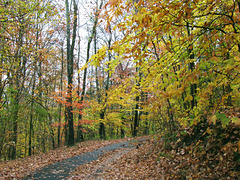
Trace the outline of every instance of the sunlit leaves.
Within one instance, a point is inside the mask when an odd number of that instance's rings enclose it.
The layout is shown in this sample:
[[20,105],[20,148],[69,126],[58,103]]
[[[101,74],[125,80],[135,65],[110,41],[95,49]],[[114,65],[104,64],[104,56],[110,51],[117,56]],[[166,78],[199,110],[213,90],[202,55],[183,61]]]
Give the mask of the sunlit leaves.
[[[119,59],[124,60],[128,60],[136,64],[136,68],[140,67],[141,71],[144,75],[140,89],[146,91],[151,94],[150,101],[159,101],[153,105],[164,107],[157,111],[154,109],[155,113],[171,114],[170,111],[174,114],[176,121],[182,123],[181,119],[185,119],[191,125],[196,125],[204,117],[213,110],[217,110],[229,103],[237,105],[239,101],[239,97],[236,89],[239,77],[239,37],[239,23],[237,19],[239,13],[237,9],[239,8],[237,3],[232,1],[191,1],[187,2],[183,1],[169,1],[129,1],[126,5],[129,10],[130,15],[125,17],[121,22],[116,25],[116,30],[122,31],[126,31],[125,35],[121,40],[116,42],[110,49],[119,54]],[[224,127],[228,126],[229,119],[215,115],[210,117],[210,122],[216,124],[217,119],[222,121]],[[113,1],[108,13],[111,11],[111,17],[118,17],[119,13],[114,13],[122,4],[113,7]],[[130,89],[133,94],[138,94],[134,86]],[[113,69],[116,65],[117,61],[112,61]],[[196,102],[194,106],[189,105],[194,101]]]
[[103,46],[102,48],[98,50],[96,54],[93,55],[90,59],[92,65],[96,66],[100,66],[100,62],[106,57],[107,51],[107,46]]

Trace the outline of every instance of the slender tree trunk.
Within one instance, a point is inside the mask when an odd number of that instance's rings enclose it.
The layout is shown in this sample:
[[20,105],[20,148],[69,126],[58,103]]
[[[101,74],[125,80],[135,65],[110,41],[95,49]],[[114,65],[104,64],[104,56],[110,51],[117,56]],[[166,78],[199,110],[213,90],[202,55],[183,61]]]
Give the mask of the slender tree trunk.
[[139,115],[139,110],[138,112],[139,106],[138,102],[139,104],[139,98],[140,100],[139,96],[136,96],[135,102],[136,102],[134,113],[134,119],[133,128],[133,132],[132,136],[135,136],[133,137],[137,136],[138,130]]
[[68,145],[71,146],[75,144],[74,139],[74,127],[72,99],[73,81],[73,63],[75,42],[76,38],[77,18],[77,5],[75,1],[76,0],[73,0],[74,12],[73,32],[72,38],[72,42],[70,45],[70,22],[70,18],[69,5],[68,0],[65,1],[66,6],[66,10],[67,26],[67,73],[68,81],[67,100],[68,104],[67,108],[67,112],[68,130],[69,130],[68,134],[69,136],[68,141]]
[[66,108],[67,108],[67,113],[68,131],[68,136],[69,134],[68,141],[68,145],[70,146],[74,145],[74,129],[73,122],[73,118],[72,95],[73,77],[73,62],[71,58],[71,54],[70,39],[70,14],[68,5],[68,1],[66,0],[66,5],[67,23],[67,77],[68,81],[67,94],[67,102],[68,104]]
[[[31,96],[31,111],[30,115],[29,130],[29,142],[28,147],[29,145],[28,155],[31,156],[32,154],[32,140],[34,132],[33,125],[33,113],[34,97],[34,92],[36,84],[36,76],[37,70],[36,65],[38,60],[37,57],[38,57],[36,53],[35,55],[35,60],[34,65],[33,80]],[[39,26],[38,22],[39,18],[39,14],[37,12],[36,17],[36,25],[35,23],[36,29],[36,42],[35,46],[37,50],[38,49],[39,43],[38,44],[39,36]],[[41,63],[39,68],[40,70],[40,76],[41,74]]]
[[68,140],[69,136],[68,133],[69,135],[68,123],[68,119],[67,115],[68,117],[67,112],[67,107],[65,104],[64,116],[65,114],[65,120],[64,131],[65,141],[65,145],[68,145]]
[[[190,93],[192,97],[192,99],[190,103],[191,105],[191,109],[193,109],[196,105],[197,107],[196,95],[197,84],[193,83],[191,83],[190,86]],[[189,57],[190,59],[194,59],[193,46],[190,46],[188,49]],[[192,73],[195,68],[195,66],[194,62],[190,62],[189,67],[189,69]],[[189,26],[189,24],[187,21],[187,29],[188,35],[190,38],[191,34],[191,30]],[[191,41],[190,43],[192,43]]]
[[[240,12],[240,0],[237,0],[239,12]],[[236,44],[238,45],[238,52],[240,52],[240,43]],[[239,34],[239,32],[236,31],[234,32]],[[236,29],[236,28],[235,27],[235,29]]]
[[124,138],[125,136],[125,132],[123,126],[124,128],[124,123],[122,118],[122,125],[120,130],[121,132],[121,138]]
[[[61,143],[61,123],[62,109],[62,105],[60,102],[59,106],[59,110],[58,121],[58,147],[60,147]],[[62,42],[62,47],[61,51],[62,55],[61,62],[61,70],[60,85],[60,97],[62,97],[62,93],[63,87],[62,88],[63,82],[63,68],[64,70],[63,65],[64,57],[63,48],[63,44]]]
[[29,141],[28,148],[29,146],[28,155],[31,156],[32,154],[32,144],[33,128],[33,106],[34,102],[33,99],[35,87],[35,70],[34,73],[33,78],[34,78],[32,86],[31,101],[31,112],[30,116],[29,129]]
[[[82,115],[83,111],[82,113],[83,108],[80,108],[80,112],[81,111],[79,115],[78,113],[78,122],[77,137],[77,142],[81,142],[84,141],[83,133],[82,128]],[[81,87],[80,81],[81,83],[80,71],[78,71],[78,90],[77,92],[80,99],[79,99],[78,103],[81,105],[82,105],[83,102],[81,100],[81,90],[80,85]],[[80,48],[81,42],[80,35],[78,35],[79,42],[78,47],[78,61],[77,63],[79,69],[80,67],[80,58],[81,46]],[[80,24],[80,15],[78,19],[79,21],[79,26]],[[79,106],[81,107],[83,106]]]
[[18,134],[18,120],[19,104],[19,96],[17,96],[14,103],[14,109],[15,107],[14,111],[13,120],[14,118],[13,127],[13,141],[15,145],[13,151],[12,155],[12,159],[16,159],[16,153],[17,149],[16,149]]
[[[99,128],[99,133],[100,139],[106,139],[106,137],[105,126],[103,122],[101,122]],[[104,104],[106,104],[107,100],[108,92],[107,94],[109,87],[110,77],[110,73],[108,69],[107,81],[106,83],[105,96],[105,100]],[[104,107],[100,113],[100,119],[102,119],[103,120],[105,115],[106,109],[106,107]],[[111,31],[110,32],[111,37],[110,35],[110,37],[108,41],[108,48],[110,49],[112,38],[111,36],[112,36]],[[108,51],[108,61],[110,64],[111,58],[110,53]],[[109,63],[107,68],[109,69]]]
[[[104,139],[105,141],[106,138],[105,127],[104,123],[101,122],[99,128],[99,133],[100,139]],[[104,119],[105,111],[104,113],[104,109],[100,114],[100,119]]]
[[21,60],[22,57],[21,50],[23,43],[23,28],[25,27],[22,27],[19,31],[19,35],[18,39],[16,43],[18,47],[14,57],[16,65],[16,72],[15,79],[13,76],[15,83],[10,86],[14,89],[13,92],[13,107],[14,105],[13,112],[13,132],[12,141],[15,143],[14,148],[12,152],[12,159],[16,159],[16,154],[17,148],[16,150],[17,145],[18,133],[18,120],[19,106],[20,94],[21,90],[20,85],[20,76],[21,72],[20,71],[22,70],[21,65],[22,65]]
[[[96,16],[94,21],[94,25],[93,26],[91,35],[88,40],[87,49],[87,58],[85,63],[87,66],[90,56],[90,49],[92,41],[94,37],[95,35],[96,37],[96,31],[98,20],[98,13],[99,13],[98,11],[102,8],[103,2],[102,0],[99,7],[97,10]],[[83,81],[82,90],[80,102],[82,104],[84,99],[86,87],[86,83],[87,71],[87,67],[85,67],[84,70],[83,77]],[[79,114],[79,122],[83,121],[82,120],[82,114]],[[80,130],[80,127],[79,128]]]
[[[138,94],[135,99],[136,104],[135,106],[134,115],[133,130],[132,136],[135,136],[133,137],[137,136],[138,132],[139,118],[139,105],[140,97]],[[137,66],[136,71],[139,72],[140,79],[139,79],[137,83],[136,81],[136,86],[138,90],[140,86],[141,76],[140,70]],[[139,93],[138,91],[137,93]]]

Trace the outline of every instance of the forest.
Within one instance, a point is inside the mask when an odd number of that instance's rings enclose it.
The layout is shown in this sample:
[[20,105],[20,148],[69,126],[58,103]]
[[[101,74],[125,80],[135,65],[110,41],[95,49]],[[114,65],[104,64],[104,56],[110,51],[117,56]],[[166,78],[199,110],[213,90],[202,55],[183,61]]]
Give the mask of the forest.
[[235,170],[239,170],[240,166],[240,64],[240,0],[234,0],[94,0],[90,1],[78,0],[0,0],[0,156],[0,160],[12,160],[47,152],[56,148],[64,146],[73,146],[77,143],[90,140],[103,140],[146,135],[153,135],[164,140],[164,149],[170,150],[182,147],[191,147],[191,152],[206,158],[209,154],[216,154],[216,158],[220,161],[228,158],[238,164]]

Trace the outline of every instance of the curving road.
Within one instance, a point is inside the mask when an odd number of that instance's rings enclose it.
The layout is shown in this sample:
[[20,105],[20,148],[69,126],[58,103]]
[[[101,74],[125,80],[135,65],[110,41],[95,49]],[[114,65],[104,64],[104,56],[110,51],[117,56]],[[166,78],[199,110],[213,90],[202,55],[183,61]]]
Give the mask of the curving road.
[[[127,148],[134,147],[131,140],[126,142],[124,142],[116,144],[109,145],[102,148],[97,149],[97,150],[72,157],[56,163],[51,165],[49,165],[39,170],[34,173],[27,176],[28,177],[23,178],[23,180],[32,180],[30,179],[38,180],[42,179],[55,180],[59,180],[67,178],[71,172],[72,172],[79,166],[92,161],[97,160],[99,156],[103,154],[107,151],[112,151],[121,148]],[[138,141],[144,141],[142,140],[144,139],[140,140]]]

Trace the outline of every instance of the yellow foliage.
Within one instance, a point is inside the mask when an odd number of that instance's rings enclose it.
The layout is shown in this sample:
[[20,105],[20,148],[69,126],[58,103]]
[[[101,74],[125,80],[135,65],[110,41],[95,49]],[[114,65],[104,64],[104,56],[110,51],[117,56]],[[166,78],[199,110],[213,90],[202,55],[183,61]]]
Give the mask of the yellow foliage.
[[216,125],[217,118],[216,115],[214,115],[209,118],[209,122],[215,125]]
[[103,46],[102,48],[98,50],[96,54],[93,55],[90,59],[91,64],[95,66],[100,66],[100,62],[106,57],[107,49],[108,49],[107,46]]
[[240,118],[234,117],[231,118],[232,124],[233,122],[236,126],[240,126]]

